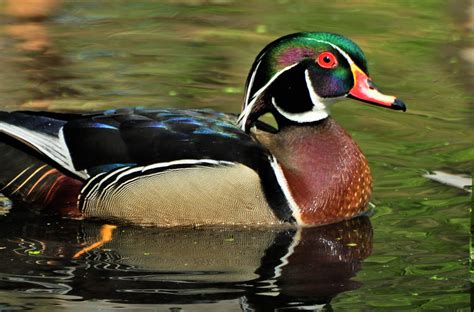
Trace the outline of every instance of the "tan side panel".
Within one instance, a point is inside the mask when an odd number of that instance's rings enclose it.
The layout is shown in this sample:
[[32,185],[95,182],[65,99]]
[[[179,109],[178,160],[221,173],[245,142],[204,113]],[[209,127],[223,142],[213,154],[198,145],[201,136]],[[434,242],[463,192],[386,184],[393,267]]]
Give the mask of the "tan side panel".
[[93,193],[84,204],[84,211],[86,216],[105,218],[116,218],[142,224],[169,226],[177,225],[236,224],[273,224],[280,223],[268,205],[262,190],[259,177],[253,170],[240,164],[230,166],[214,167],[204,167],[174,170],[148,176],[144,176],[121,187],[108,190],[104,197]]

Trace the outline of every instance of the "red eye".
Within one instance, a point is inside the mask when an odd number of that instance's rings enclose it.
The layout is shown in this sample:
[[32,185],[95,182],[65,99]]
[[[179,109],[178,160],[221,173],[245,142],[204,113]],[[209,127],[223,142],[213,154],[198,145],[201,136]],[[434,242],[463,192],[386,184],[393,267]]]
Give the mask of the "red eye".
[[327,68],[327,69],[336,67],[337,65],[337,60],[335,56],[335,55],[330,52],[323,52],[318,56],[317,61],[317,63],[323,68]]

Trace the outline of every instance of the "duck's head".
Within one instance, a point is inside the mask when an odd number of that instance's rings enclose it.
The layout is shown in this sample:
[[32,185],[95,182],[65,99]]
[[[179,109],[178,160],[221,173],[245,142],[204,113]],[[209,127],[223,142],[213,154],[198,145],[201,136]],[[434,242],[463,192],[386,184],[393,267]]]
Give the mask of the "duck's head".
[[329,114],[328,106],[336,101],[348,97],[364,102],[397,110],[406,110],[405,103],[393,96],[386,95],[378,91],[368,74],[367,63],[363,52],[354,42],[340,35],[320,32],[303,32],[285,36],[276,40],[265,47],[258,55],[252,67],[247,80],[245,98],[242,112],[238,119],[243,130],[248,131],[259,117],[268,112],[272,113],[280,127],[289,124],[311,123],[327,118]]

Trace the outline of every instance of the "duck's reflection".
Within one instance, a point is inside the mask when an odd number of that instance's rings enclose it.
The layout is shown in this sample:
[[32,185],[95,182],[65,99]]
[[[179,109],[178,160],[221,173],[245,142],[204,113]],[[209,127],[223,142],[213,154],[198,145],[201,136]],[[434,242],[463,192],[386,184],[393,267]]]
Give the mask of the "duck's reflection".
[[[2,232],[7,231],[10,235],[7,248],[14,262],[3,259],[0,269],[2,284],[8,281],[25,290],[38,292],[42,282],[48,282],[43,287],[50,293],[56,280],[58,293],[79,296],[85,299],[105,299],[109,301],[136,303],[163,303],[184,304],[235,299],[242,309],[268,310],[280,307],[315,307],[329,303],[333,297],[344,291],[357,288],[359,284],[351,279],[360,268],[361,261],[370,254],[372,243],[372,229],[368,217],[361,218],[322,227],[297,229],[291,228],[182,228],[162,229],[119,226],[111,229],[112,236],[103,242],[104,225],[99,223],[66,221],[57,223],[44,221],[32,224],[24,224],[12,238],[12,229],[2,226]],[[30,278],[24,276],[25,269],[33,273]],[[41,281],[40,274],[49,278]]]

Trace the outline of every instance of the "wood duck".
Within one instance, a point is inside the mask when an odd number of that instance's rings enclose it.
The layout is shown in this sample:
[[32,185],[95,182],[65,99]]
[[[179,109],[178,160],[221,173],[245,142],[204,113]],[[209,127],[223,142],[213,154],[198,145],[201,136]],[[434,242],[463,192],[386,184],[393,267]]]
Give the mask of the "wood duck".
[[[380,93],[368,75],[366,59],[361,49],[352,41],[340,35],[320,32],[304,32],[284,36],[267,45],[257,56],[248,76],[242,112],[239,116],[202,109],[189,110],[175,109],[125,109],[79,114],[21,111],[0,113],[1,191],[14,201],[25,203],[30,207],[37,205],[49,211],[76,218],[90,217],[120,220],[144,225],[269,224],[293,223],[299,225],[314,225],[332,223],[362,214],[366,209],[371,191],[371,175],[366,158],[348,133],[330,117],[329,107],[333,103],[348,97],[383,107],[405,111],[405,104],[395,97]],[[258,119],[265,113],[270,113],[276,121],[276,128]]]

